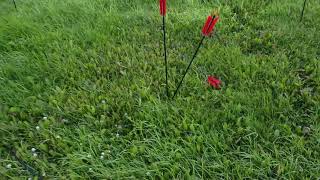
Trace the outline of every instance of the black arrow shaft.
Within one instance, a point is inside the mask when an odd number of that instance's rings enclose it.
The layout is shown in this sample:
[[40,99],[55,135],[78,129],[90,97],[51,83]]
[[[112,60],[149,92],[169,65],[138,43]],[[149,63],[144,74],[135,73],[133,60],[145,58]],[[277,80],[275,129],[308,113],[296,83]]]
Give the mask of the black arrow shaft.
[[184,79],[192,64],[195,58],[196,57],[199,50],[205,38],[205,36],[203,36],[193,56],[190,62],[189,63],[188,67],[187,67],[181,80],[179,83],[179,84],[176,90],[175,91],[174,95],[173,95],[172,99],[174,99],[174,98],[178,92],[180,87],[181,87],[182,84]]
[[307,0],[304,0],[303,8],[302,9],[300,19],[300,23],[302,21],[304,14],[306,3]]
[[163,16],[163,39],[164,37],[163,41],[164,51],[165,69],[166,83],[166,93],[169,98],[168,78],[168,68],[167,55],[166,40],[166,31],[165,20],[165,16]]

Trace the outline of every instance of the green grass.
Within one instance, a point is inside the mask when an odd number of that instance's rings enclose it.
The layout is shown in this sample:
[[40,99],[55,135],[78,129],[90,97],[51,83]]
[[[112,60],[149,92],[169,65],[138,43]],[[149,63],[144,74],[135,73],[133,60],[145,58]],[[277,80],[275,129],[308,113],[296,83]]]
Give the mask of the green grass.
[[[218,36],[206,39],[176,99],[170,101],[165,94],[161,23],[157,0],[70,0],[66,1],[54,0],[17,0],[17,12],[10,0],[0,0],[0,179],[38,177],[45,173],[46,179],[80,179],[84,178],[129,179],[246,179],[316,179],[320,176],[320,0],[308,0],[303,23],[298,23],[303,1],[291,0],[276,1],[258,0],[211,1],[207,0],[178,0],[168,1],[168,29],[169,81],[171,96],[201,36],[201,27],[212,8],[220,8],[221,20],[216,27]],[[218,76],[223,82],[222,90],[214,90],[205,82],[208,75]],[[33,156],[32,148],[36,149],[37,157]],[[105,152],[104,159],[99,157]]]

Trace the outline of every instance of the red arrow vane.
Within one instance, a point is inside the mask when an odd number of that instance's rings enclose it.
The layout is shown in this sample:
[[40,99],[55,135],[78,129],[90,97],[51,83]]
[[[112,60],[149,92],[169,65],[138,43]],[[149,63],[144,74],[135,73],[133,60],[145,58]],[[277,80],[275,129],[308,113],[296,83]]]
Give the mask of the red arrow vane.
[[166,14],[166,0],[159,0],[160,6],[160,12],[161,16],[165,16]]
[[208,76],[208,81],[210,85],[216,89],[220,89],[221,82],[222,81],[213,76]]
[[203,25],[202,34],[205,36],[209,36],[213,30],[215,26],[219,19],[219,17],[217,16],[210,16],[212,15],[208,16],[208,17],[204,26]]

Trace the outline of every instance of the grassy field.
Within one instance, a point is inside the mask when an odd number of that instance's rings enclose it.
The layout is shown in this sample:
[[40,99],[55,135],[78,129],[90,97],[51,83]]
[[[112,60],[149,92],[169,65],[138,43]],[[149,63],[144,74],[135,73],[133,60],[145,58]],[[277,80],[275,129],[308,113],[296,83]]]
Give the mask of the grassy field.
[[[157,0],[24,0],[17,0],[17,12],[11,0],[0,0],[0,179],[22,178],[56,179],[81,179],[85,178],[100,179],[221,179],[316,179],[320,177],[320,0],[308,0],[304,20],[299,22],[303,0],[230,0],[226,1],[212,0],[169,0],[167,20],[170,94],[174,91],[201,37],[201,29],[207,15],[215,8],[220,8],[220,21],[216,28],[218,36],[206,39],[176,99],[166,98],[161,23]],[[206,79],[209,74],[219,77],[223,83],[221,91],[210,88]]]

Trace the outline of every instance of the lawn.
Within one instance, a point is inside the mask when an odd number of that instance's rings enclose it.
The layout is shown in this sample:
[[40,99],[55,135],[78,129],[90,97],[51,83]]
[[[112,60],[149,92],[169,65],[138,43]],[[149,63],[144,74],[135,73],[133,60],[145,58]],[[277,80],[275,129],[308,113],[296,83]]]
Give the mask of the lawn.
[[[220,8],[220,18],[213,36],[205,40],[176,98],[172,99],[166,96],[162,38],[162,23],[157,0],[16,0],[17,11],[11,0],[0,0],[0,179],[54,179],[253,179],[316,179],[320,177],[320,0],[308,0],[303,20],[299,21],[303,0],[210,0],[168,0],[167,28],[169,76],[169,88],[171,97],[201,38],[201,29],[212,8]],[[218,77],[222,82],[221,90],[212,89],[206,80],[209,75]]]

